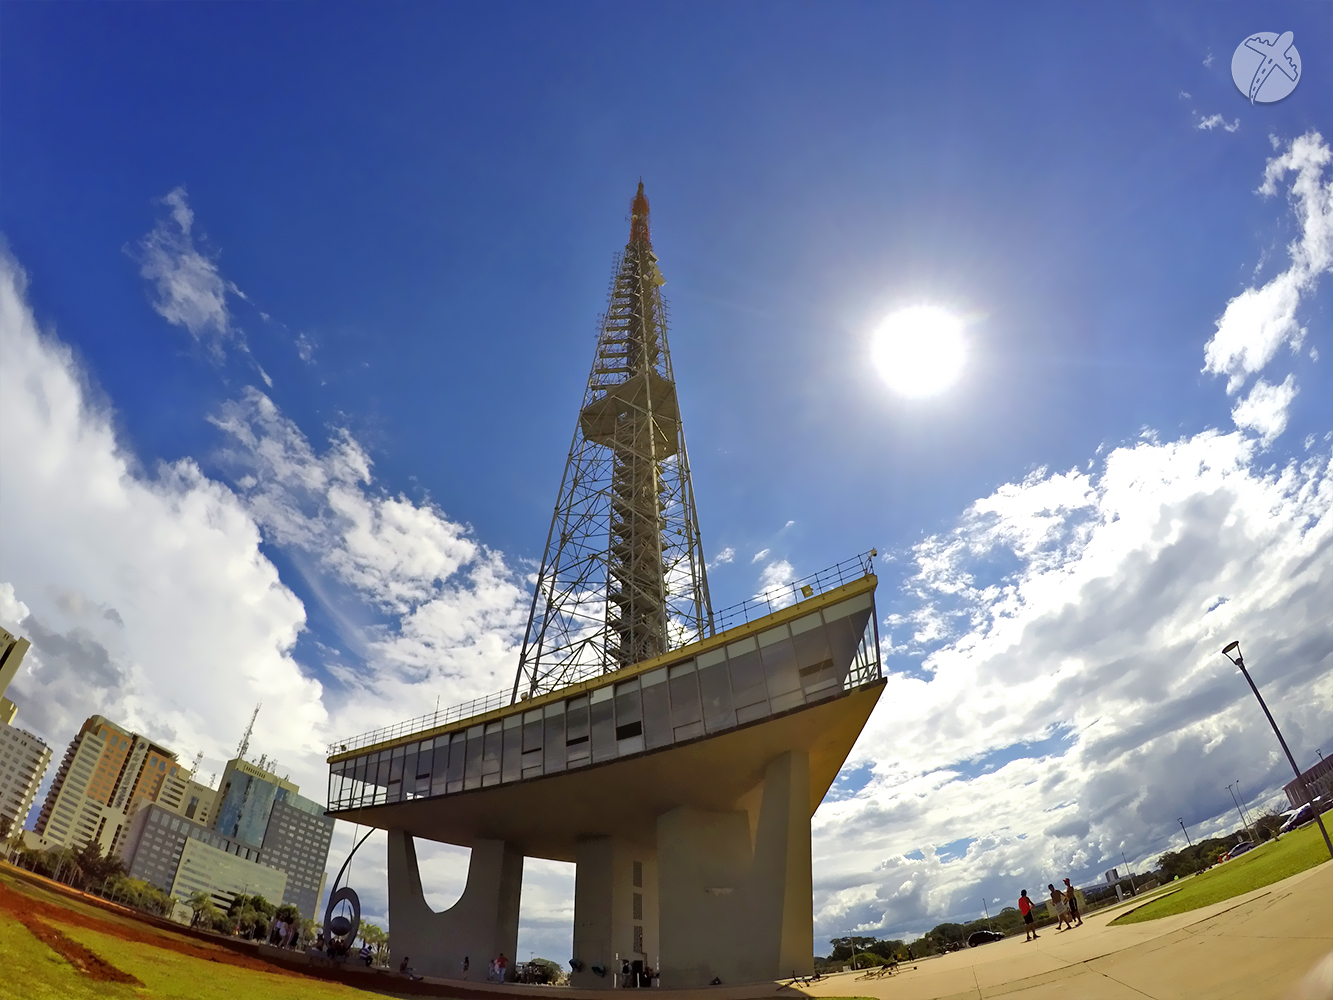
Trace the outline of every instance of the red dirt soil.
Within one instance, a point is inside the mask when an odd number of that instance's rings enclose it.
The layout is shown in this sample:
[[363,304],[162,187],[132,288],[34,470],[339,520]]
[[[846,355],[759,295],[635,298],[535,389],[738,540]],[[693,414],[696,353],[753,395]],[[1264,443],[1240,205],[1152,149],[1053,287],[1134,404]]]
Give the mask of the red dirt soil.
[[65,959],[78,971],[96,981],[124,983],[142,986],[142,982],[132,975],[124,972],[60,931],[30,916],[17,914],[17,918],[35,937]]
[[[25,893],[19,893],[0,884],[0,910],[22,923],[46,943],[68,958],[63,952],[34,929],[32,925],[45,926],[36,917],[56,922],[97,931],[123,940],[165,949],[199,959],[282,976],[308,978],[300,973],[280,967],[221,948],[195,944],[167,932],[157,932],[130,927],[114,920],[103,920],[75,909],[49,903]],[[46,929],[59,935],[75,947],[83,948],[53,928]],[[115,968],[88,951],[95,960],[110,969]],[[126,975],[115,969],[116,974]]]

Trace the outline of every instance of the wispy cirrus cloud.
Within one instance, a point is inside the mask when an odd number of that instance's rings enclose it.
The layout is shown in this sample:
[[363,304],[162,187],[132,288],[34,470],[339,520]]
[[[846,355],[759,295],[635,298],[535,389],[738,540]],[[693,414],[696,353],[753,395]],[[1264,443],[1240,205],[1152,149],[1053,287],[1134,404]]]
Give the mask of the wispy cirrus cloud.
[[228,302],[230,296],[245,299],[244,295],[235,284],[223,278],[216,263],[216,256],[197,245],[194,230],[195,217],[184,186],[178,186],[158,201],[168,210],[130,252],[139,264],[142,277],[152,283],[154,294],[150,301],[154,309],[171,324],[182,327],[215,359],[220,360],[229,344],[245,347],[244,333],[234,325]]
[[1294,351],[1302,345],[1306,333],[1298,318],[1302,297],[1312,292],[1321,277],[1333,270],[1333,180],[1324,176],[1332,154],[1320,134],[1311,132],[1294,140],[1285,151],[1268,162],[1258,193],[1267,198],[1275,195],[1288,174],[1295,174],[1287,192],[1300,231],[1288,247],[1289,266],[1260,287],[1249,287],[1228,303],[1205,349],[1204,373],[1227,376],[1227,393],[1236,394],[1250,376],[1262,370],[1285,344]]

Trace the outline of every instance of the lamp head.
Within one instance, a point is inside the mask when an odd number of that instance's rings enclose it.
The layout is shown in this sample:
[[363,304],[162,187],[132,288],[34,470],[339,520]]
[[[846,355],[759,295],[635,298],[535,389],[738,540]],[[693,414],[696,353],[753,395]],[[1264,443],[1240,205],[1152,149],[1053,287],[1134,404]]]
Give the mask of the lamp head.
[[1236,665],[1242,665],[1243,659],[1239,648],[1240,646],[1239,641],[1232,641],[1223,648],[1222,653]]

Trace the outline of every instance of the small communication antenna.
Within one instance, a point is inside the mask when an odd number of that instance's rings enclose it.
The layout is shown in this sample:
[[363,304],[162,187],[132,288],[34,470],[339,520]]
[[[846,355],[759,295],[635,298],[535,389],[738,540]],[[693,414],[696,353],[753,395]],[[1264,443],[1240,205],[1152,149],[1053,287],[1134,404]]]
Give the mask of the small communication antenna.
[[193,776],[198,771],[205,753],[201,750],[196,755],[191,770]]
[[254,724],[259,711],[262,706],[262,702],[257,705],[247,726],[237,751],[237,757],[243,759],[248,750]]

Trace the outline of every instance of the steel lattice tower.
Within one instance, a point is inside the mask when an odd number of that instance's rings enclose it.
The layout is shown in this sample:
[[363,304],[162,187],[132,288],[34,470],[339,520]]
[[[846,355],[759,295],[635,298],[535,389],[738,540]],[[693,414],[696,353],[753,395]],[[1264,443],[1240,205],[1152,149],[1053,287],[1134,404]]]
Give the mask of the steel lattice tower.
[[602,318],[595,356],[566,465],[535,590],[512,696],[513,701],[639,662],[712,633],[713,623],[686,448],[667,340],[666,310],[659,290],[664,282],[650,239],[647,202],[641,181],[632,204],[630,239],[617,262],[606,313]]

